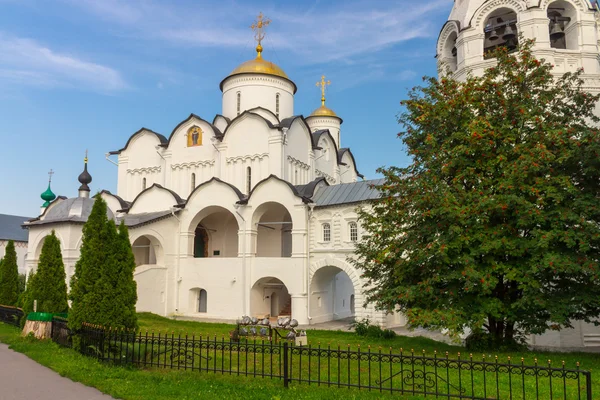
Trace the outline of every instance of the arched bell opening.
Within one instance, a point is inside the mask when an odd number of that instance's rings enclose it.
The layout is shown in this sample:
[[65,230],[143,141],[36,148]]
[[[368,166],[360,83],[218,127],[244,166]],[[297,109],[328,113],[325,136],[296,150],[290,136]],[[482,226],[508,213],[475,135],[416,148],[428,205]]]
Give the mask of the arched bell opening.
[[576,11],[572,4],[566,1],[557,1],[550,4],[547,11],[547,15],[549,20],[549,28],[550,47],[557,49],[568,49],[575,50],[579,48],[577,27],[576,20]]
[[457,70],[458,62],[458,53],[456,45],[457,45],[457,32],[452,32],[448,37],[444,45],[442,57],[442,60],[444,64],[451,72],[455,72]]
[[484,58],[490,58],[492,51],[499,47],[507,47],[509,51],[513,51],[517,49],[518,43],[517,15],[514,10],[507,8],[499,8],[491,13],[486,22],[484,29]]

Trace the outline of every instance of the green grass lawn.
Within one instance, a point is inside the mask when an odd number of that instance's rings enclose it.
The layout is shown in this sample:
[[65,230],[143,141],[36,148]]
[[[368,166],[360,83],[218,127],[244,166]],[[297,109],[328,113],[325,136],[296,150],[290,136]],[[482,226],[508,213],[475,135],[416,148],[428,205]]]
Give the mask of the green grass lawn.
[[[72,379],[97,388],[117,398],[130,399],[208,398],[292,399],[346,399],[399,398],[395,395],[352,390],[311,386],[292,382],[288,390],[283,389],[281,380],[277,379],[222,375],[204,371],[163,370],[145,370],[128,367],[110,366],[80,355],[73,350],[61,348],[50,342],[41,342],[20,338],[15,328],[0,324],[0,341],[8,344],[17,351],[23,352],[33,359]],[[428,339],[399,337],[389,340],[378,340],[361,338],[350,332],[309,330],[308,335],[311,346],[347,349],[349,344],[352,350],[368,351],[370,345],[372,352],[389,352],[391,347],[393,353],[408,352],[412,349],[419,354],[433,355],[434,350],[444,357],[448,351],[450,357],[455,359],[460,351],[462,358],[469,357],[464,348],[442,344]],[[171,320],[147,313],[140,313],[139,319],[141,333],[182,336],[208,338],[229,342],[229,331],[233,329],[234,325]],[[581,368],[592,371],[594,393],[600,393],[599,379],[595,375],[596,371],[600,372],[600,358],[599,354],[525,352],[510,355],[514,361],[520,362],[522,356],[527,364],[533,364],[535,358],[545,365],[550,358],[558,368],[565,360],[566,368],[575,368],[576,362],[580,362]],[[309,362],[313,379],[318,372],[323,378],[326,371],[335,377],[338,366],[335,360],[329,363],[314,357],[309,361],[305,357],[300,365],[298,356],[294,356],[294,374],[296,378],[302,370],[303,378],[307,377]],[[241,354],[242,361],[260,365],[259,355]],[[360,367],[362,383],[367,381],[366,366],[363,362]],[[527,381],[526,388],[528,394],[535,389],[531,381]],[[356,382],[357,365],[351,365],[353,372],[352,381]],[[498,354],[499,362],[506,362],[508,354]],[[473,354],[473,360],[481,360],[483,354]],[[520,389],[521,381],[513,382],[513,388]],[[475,376],[475,385],[481,384],[480,377]],[[488,353],[485,358],[494,359],[494,355]],[[340,369],[346,371],[346,365],[342,364]],[[393,373],[398,372],[398,366],[394,366]],[[573,393],[577,386],[568,388]],[[382,374],[375,369],[373,375]],[[421,398],[405,396],[404,399]],[[233,357],[241,358],[239,353]],[[276,359],[273,366],[278,366]],[[505,387],[508,382],[501,382]]]

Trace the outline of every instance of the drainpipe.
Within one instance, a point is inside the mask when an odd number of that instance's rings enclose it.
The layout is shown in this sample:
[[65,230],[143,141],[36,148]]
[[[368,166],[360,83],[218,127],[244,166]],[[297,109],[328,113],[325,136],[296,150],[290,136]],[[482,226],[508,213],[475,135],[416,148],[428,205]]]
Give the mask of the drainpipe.
[[[175,213],[175,207],[171,207],[171,212],[172,216],[176,218],[178,222],[178,231],[176,249],[177,247],[176,258],[176,302],[175,307],[176,305],[175,311],[179,313],[180,293],[180,285],[181,281],[180,274],[180,257],[181,253],[180,249],[181,233],[181,221],[179,217]],[[165,315],[167,315],[167,311],[168,297],[166,292],[165,297],[167,301],[165,301]],[[168,291],[168,284],[166,289]]]
[[249,311],[247,308],[247,289],[246,258],[246,254],[247,250],[246,245],[246,237],[247,233],[246,228],[246,221],[244,217],[239,213],[238,209],[241,205],[237,203],[234,203],[235,212],[242,220],[244,225],[243,229],[242,246],[243,250],[242,257],[242,274],[243,296],[242,303],[244,312],[242,313],[245,315],[249,315]]
[[309,321],[309,325],[312,318],[310,312],[310,296],[311,298],[310,291],[310,232],[311,220],[313,216],[313,212],[315,205],[314,203],[309,203],[309,212],[307,226],[307,235],[306,233],[307,241],[306,239],[307,245],[307,251],[306,274],[306,281],[305,286],[306,284],[307,302],[307,318]]

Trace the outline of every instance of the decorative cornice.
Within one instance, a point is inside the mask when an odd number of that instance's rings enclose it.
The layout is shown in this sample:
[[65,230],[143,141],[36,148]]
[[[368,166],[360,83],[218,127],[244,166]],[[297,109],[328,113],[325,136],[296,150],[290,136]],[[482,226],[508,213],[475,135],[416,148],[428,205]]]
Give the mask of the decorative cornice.
[[133,169],[127,169],[127,173],[133,174],[138,173],[149,173],[160,172],[161,170],[161,166],[152,166],[150,167],[144,167]]
[[259,159],[257,160],[261,160],[264,158],[268,158],[269,154],[270,153],[261,153],[263,154],[258,154],[239,156],[226,158],[226,162],[229,163],[233,163],[241,161],[254,160]]
[[223,92],[224,92],[240,84],[252,84],[256,82],[267,82],[271,84],[275,84],[281,88],[295,93],[295,85],[288,79],[282,77],[278,77],[267,75],[257,74],[243,73],[238,76],[226,78],[227,83],[223,83],[222,88]]
[[317,169],[315,169],[315,173],[316,175],[324,177],[327,181],[334,184],[337,183],[336,179],[324,172]]
[[189,162],[170,165],[172,170],[188,168],[197,167],[213,166],[215,164],[215,160],[200,160],[202,161]]
[[292,164],[297,166],[303,169],[308,170],[310,169],[310,165],[307,164],[301,161],[296,159],[291,156],[288,156],[287,158]]

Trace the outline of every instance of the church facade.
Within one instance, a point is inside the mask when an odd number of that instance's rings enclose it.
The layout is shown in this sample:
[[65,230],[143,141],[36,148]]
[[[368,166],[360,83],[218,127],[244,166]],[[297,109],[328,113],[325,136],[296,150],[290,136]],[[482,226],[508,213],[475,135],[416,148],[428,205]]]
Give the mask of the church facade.
[[[137,266],[135,277],[138,287],[137,309],[162,315],[231,320],[243,315],[260,316],[290,315],[304,325],[350,317],[365,318],[382,325],[399,325],[405,322],[401,315],[387,315],[363,306],[361,274],[347,261],[362,233],[357,220],[357,207],[378,196],[367,181],[363,181],[352,152],[341,146],[341,118],[325,105],[325,89],[329,82],[323,77],[318,83],[322,91],[321,106],[307,117],[295,114],[294,104],[295,84],[280,67],[263,59],[261,42],[267,22],[260,16],[255,25],[258,44],[255,58],[240,65],[219,84],[222,93],[222,113],[209,120],[193,114],[179,123],[167,137],[144,127],[130,136],[122,148],[110,153],[118,166],[117,194],[103,191],[99,195],[108,203],[109,217],[128,225]],[[44,237],[54,229],[61,240],[68,279],[73,275],[81,243],[81,229],[95,200],[89,197],[87,167],[81,177],[80,196],[72,199],[58,198],[50,202],[39,217],[27,223],[30,241],[27,263],[29,270],[37,265]]]

